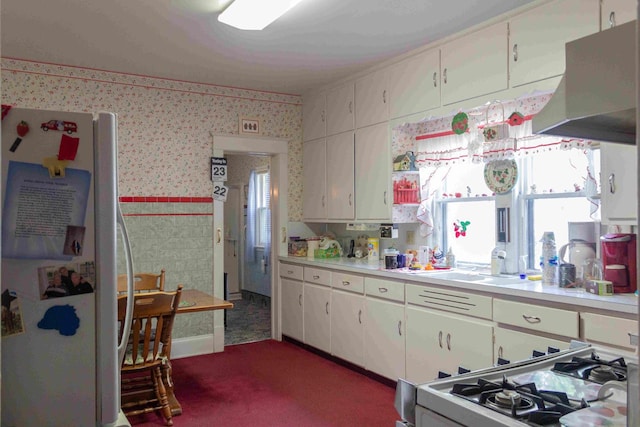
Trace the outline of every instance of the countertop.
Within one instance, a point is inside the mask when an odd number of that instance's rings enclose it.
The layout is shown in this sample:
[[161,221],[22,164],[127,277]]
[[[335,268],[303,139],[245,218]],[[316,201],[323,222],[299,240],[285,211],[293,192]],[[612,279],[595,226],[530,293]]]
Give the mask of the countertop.
[[535,300],[550,303],[572,306],[579,309],[583,308],[638,315],[638,297],[633,294],[615,294],[611,296],[599,296],[583,291],[568,289],[550,285],[544,285],[539,281],[520,279],[516,276],[504,275],[497,277],[486,275],[463,269],[421,271],[415,272],[407,269],[387,270],[381,262],[375,263],[370,262],[366,259],[344,258],[315,259],[310,260],[305,257],[292,257],[282,256],[278,259],[283,262],[355,273],[368,276],[375,276],[408,283],[438,285],[481,293],[488,293],[495,297],[505,296]]

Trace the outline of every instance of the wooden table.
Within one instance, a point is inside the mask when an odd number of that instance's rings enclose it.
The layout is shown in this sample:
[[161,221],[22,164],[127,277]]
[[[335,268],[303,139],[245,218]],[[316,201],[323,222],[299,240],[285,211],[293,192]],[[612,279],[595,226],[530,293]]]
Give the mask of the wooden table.
[[[181,301],[176,314],[184,314],[214,310],[229,309],[233,308],[233,303],[213,296],[202,291],[193,289],[183,289],[181,296]],[[172,416],[180,415],[182,411],[181,405],[175,397],[172,376],[172,372],[170,360],[170,348],[167,355],[169,360],[166,366],[163,366],[163,373],[162,377],[164,382],[170,407],[172,412]],[[138,400],[143,396],[149,399],[155,398],[155,393],[152,389],[148,390],[138,391],[129,395],[122,395],[122,402],[124,403],[129,399]]]

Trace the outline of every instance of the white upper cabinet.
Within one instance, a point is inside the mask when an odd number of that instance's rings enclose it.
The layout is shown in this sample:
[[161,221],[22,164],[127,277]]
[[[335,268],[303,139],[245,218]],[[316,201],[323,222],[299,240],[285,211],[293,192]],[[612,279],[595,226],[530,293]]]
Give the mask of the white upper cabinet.
[[445,44],[441,47],[442,89],[442,104],[445,105],[503,90],[508,88],[507,58],[508,42],[508,26],[506,22],[502,22],[469,34]]
[[390,191],[391,183],[391,152],[388,125],[387,122],[356,130],[355,157],[356,217],[359,220],[390,220],[393,201]]
[[440,103],[440,49],[433,49],[409,58],[391,66],[389,74],[390,118],[397,118],[439,107]]
[[563,74],[565,70],[565,43],[597,32],[599,28],[599,5],[598,0],[558,0],[533,9],[510,20],[509,62],[510,72],[510,86],[514,87]]
[[306,141],[312,140],[326,136],[326,95],[324,91],[310,96],[305,96],[303,102],[303,140]]
[[636,0],[601,0],[601,30],[605,30],[613,27],[636,19],[638,5]]
[[338,219],[353,220],[355,212],[354,177],[354,133],[351,131],[328,137],[326,149],[327,157],[326,161],[327,167],[326,177],[327,181],[328,205],[328,219]]
[[326,99],[326,129],[327,135],[333,135],[354,129],[355,111],[354,98],[354,83],[348,83],[332,89],[327,92]]
[[637,147],[633,145],[628,145],[612,143],[601,143],[601,197],[602,211],[601,216],[603,224],[612,225],[637,225],[637,186],[638,182],[637,161]]
[[389,117],[388,69],[384,69],[377,71],[356,80],[355,87],[356,111],[356,127],[359,128],[387,121]]
[[303,147],[303,217],[306,219],[325,219],[327,215],[326,184],[326,142],[324,138],[316,140],[304,142]]

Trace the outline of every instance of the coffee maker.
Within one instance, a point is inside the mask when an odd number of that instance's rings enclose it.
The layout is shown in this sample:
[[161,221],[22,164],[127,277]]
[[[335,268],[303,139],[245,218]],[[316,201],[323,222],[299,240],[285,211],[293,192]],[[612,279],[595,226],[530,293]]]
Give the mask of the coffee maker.
[[636,234],[630,234],[614,233],[601,236],[601,255],[603,270],[603,279],[613,283],[613,289],[614,293],[631,293],[637,290],[636,238]]

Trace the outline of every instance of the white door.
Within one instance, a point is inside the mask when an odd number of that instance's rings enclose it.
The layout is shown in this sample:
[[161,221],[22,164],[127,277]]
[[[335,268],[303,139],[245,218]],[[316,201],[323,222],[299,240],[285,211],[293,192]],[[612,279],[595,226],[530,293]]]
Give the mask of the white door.
[[229,189],[226,202],[224,206],[224,225],[225,235],[224,258],[224,271],[227,276],[227,298],[232,298],[235,294],[239,294],[240,290],[241,277],[240,272],[240,260],[242,252],[242,235],[243,219],[241,191],[242,185],[231,185]]

